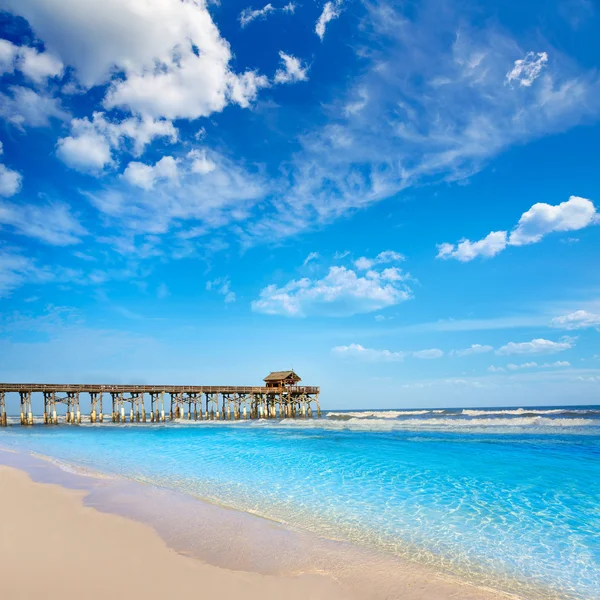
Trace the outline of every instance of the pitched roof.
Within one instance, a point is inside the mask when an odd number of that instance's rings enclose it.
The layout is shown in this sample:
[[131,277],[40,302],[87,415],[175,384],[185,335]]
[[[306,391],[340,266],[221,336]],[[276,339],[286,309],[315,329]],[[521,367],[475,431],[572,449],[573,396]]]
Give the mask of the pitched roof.
[[292,369],[287,371],[278,371],[272,372],[266,377],[262,380],[266,382],[269,381],[278,381],[286,379],[292,377],[297,381],[301,381],[301,379]]

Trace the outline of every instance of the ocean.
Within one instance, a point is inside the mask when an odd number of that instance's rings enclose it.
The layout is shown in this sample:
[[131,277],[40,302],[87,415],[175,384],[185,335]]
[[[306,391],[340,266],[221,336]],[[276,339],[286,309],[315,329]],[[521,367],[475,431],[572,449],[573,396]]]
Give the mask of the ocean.
[[409,410],[329,411],[321,419],[230,422],[180,422],[157,424],[12,427],[0,431],[0,447],[51,457],[64,465],[148,483],[283,523],[290,527],[427,564],[443,572],[528,598],[600,599],[600,406]]

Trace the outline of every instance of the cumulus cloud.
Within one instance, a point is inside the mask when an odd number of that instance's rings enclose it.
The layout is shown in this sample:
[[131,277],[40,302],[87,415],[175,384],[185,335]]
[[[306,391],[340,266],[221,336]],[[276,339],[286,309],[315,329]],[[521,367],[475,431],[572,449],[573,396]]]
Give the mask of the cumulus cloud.
[[482,239],[476,242],[464,239],[456,244],[445,243],[437,245],[438,251],[437,258],[444,259],[452,258],[464,262],[470,261],[477,257],[493,257],[502,251],[508,246],[520,246],[539,242],[545,235],[555,232],[562,232],[579,230],[598,222],[598,212],[592,201],[581,197],[571,196],[568,200],[557,205],[551,205],[544,203],[537,203],[522,215],[514,229],[509,234],[505,231],[492,232]]
[[[5,166],[4,164],[0,163],[0,196],[7,197],[13,196],[20,191],[22,183],[22,178],[21,174]],[[0,157],[3,153],[3,145],[0,141]]]
[[282,286],[270,285],[262,290],[258,299],[252,302],[252,309],[256,312],[294,317],[303,317],[309,315],[346,316],[374,311],[401,303],[411,297],[411,291],[406,282],[409,276],[394,268],[379,271],[371,270],[361,277],[354,271],[342,266],[330,267],[328,274],[321,279],[304,278],[299,280],[293,280]]
[[300,81],[305,81],[308,79],[307,75],[308,67],[304,66],[303,65],[300,59],[280,51],[279,54],[281,60],[283,64],[283,68],[277,70],[274,77],[274,81],[279,84],[288,83],[292,83]]
[[453,351],[452,354],[459,357],[467,356],[475,354],[479,354],[488,353],[495,349],[491,346],[487,345],[473,344],[468,348],[460,350]]
[[506,82],[510,84],[517,83],[523,87],[530,87],[535,80],[539,77],[543,69],[547,64],[549,55],[545,52],[528,52],[523,59],[519,59],[514,62],[514,67],[506,75]]
[[503,367],[499,367],[492,365],[487,368],[488,372],[495,373],[500,373],[505,372],[505,369]]
[[511,342],[503,346],[496,350],[496,354],[501,355],[526,354],[546,354],[564,351],[573,348],[575,344],[575,338],[565,337],[558,342],[556,342],[540,338],[527,342]]
[[360,270],[366,270],[370,269],[374,266],[378,265],[404,261],[405,259],[404,255],[391,250],[387,250],[380,253],[374,258],[361,257],[354,262],[356,268]]
[[[63,0],[59,3],[42,0],[5,0],[5,9],[26,19],[46,48],[64,64],[72,67],[79,82],[86,88],[110,83],[104,102],[107,108],[123,108],[143,116],[193,119],[223,110],[230,102],[245,106],[253,101],[258,90],[268,84],[267,78],[250,71],[238,75],[230,67],[232,51],[214,23],[205,3],[175,0],[156,0],[151,3],[141,0],[110,0],[88,3],[85,12],[81,10],[80,0]],[[116,71],[123,75],[113,78]]]
[[157,181],[167,179],[173,181],[177,180],[178,176],[178,161],[174,158],[170,156],[165,156],[153,165],[149,165],[134,161],[129,163],[123,174],[123,178],[130,183],[144,189],[148,190],[152,189]]
[[0,42],[0,73],[11,73],[17,70],[21,71],[23,75],[38,84],[42,84],[49,78],[62,76],[64,69],[62,62],[55,56],[47,52],[39,52],[36,48],[25,46],[17,46],[7,40],[2,39]]
[[66,204],[59,202],[50,203],[42,205],[24,204],[16,204],[0,201],[0,224],[7,225],[13,228],[16,233],[37,239],[45,243],[57,246],[64,246],[79,243],[81,237],[87,233],[78,220],[74,217]]
[[140,156],[148,144],[157,138],[166,138],[168,142],[173,143],[178,140],[178,131],[170,121],[148,117],[131,117],[119,122],[108,120],[102,112],[94,112],[91,120],[87,118],[79,119],[73,119],[71,123],[71,136],[59,139],[57,145],[57,155],[69,166],[80,171],[101,173],[106,167],[114,166],[113,149],[127,150],[135,156]]
[[21,47],[17,59],[17,68],[27,77],[37,83],[43,83],[49,78],[58,77],[62,76],[64,67],[60,59],[46,52],[38,52],[35,48]]
[[323,40],[325,33],[327,24],[340,16],[341,12],[342,0],[326,1],[322,12],[318,19],[314,30],[321,40]]
[[589,328],[594,327],[600,329],[600,314],[594,314],[584,310],[579,310],[574,312],[553,318],[551,322],[552,327],[570,330]]
[[438,250],[437,258],[446,259],[453,258],[463,262],[467,262],[472,260],[478,256],[488,257],[492,257],[506,248],[507,242],[507,233],[503,231],[497,231],[489,234],[481,240],[475,242],[465,239],[456,244],[443,243],[437,246]]
[[230,288],[231,285],[230,280],[227,276],[210,281],[208,281],[205,286],[207,291],[213,291],[223,296],[225,303],[231,303],[236,301],[236,295]]
[[338,346],[333,348],[332,352],[339,356],[356,358],[362,360],[373,362],[400,362],[405,359],[406,353],[404,352],[392,352],[388,350],[380,350],[367,348],[355,343],[345,346]]

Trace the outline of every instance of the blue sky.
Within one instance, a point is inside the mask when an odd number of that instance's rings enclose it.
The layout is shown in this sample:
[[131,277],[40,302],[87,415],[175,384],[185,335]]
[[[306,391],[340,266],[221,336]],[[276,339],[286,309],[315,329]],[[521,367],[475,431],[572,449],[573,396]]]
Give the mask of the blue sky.
[[599,6],[590,0],[559,0],[527,3],[424,0],[420,2],[205,2],[159,0],[0,0],[0,143],[0,376],[2,380],[216,384],[256,384],[271,370],[294,367],[308,384],[321,385],[325,407],[479,406],[600,402],[600,146]]

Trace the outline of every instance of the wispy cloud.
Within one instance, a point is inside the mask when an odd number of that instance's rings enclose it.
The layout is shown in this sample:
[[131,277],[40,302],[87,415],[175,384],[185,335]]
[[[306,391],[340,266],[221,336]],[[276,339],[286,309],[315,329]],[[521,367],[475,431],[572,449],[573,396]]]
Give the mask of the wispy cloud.
[[388,350],[381,350],[366,348],[358,344],[351,344],[347,346],[338,346],[333,348],[332,352],[339,356],[351,357],[366,361],[379,362],[402,362],[407,354],[403,352],[392,352]]
[[528,52],[523,59],[519,59],[514,62],[514,67],[506,74],[506,82],[509,84],[518,84],[525,87],[530,87],[533,83],[540,75],[543,69],[548,64],[548,54],[545,52]]
[[336,355],[343,357],[350,357],[371,362],[399,362],[410,356],[420,359],[434,359],[441,358],[444,354],[442,350],[436,348],[417,351],[390,351],[385,349],[381,350],[377,349],[367,348],[359,344],[354,343],[349,345],[332,347],[332,352]]
[[236,301],[236,295],[231,289],[231,283],[229,277],[222,277],[207,282],[205,287],[207,291],[214,291],[224,297],[224,301],[226,304],[231,303]]
[[576,338],[570,337],[564,337],[558,342],[547,340],[542,338],[534,339],[528,342],[511,342],[503,346],[496,350],[496,354],[501,355],[526,354],[546,354],[564,351],[574,347]]
[[275,7],[270,3],[266,4],[263,8],[257,9],[253,9],[249,7],[241,11],[238,19],[242,28],[244,28],[252,22],[258,19],[266,19],[271,14],[277,12],[282,12],[290,14],[294,14],[296,6],[294,2],[290,2],[280,8]]
[[343,3],[343,0],[335,0],[326,2],[315,26],[315,32],[322,41],[325,34],[327,24],[341,15],[341,7]]

